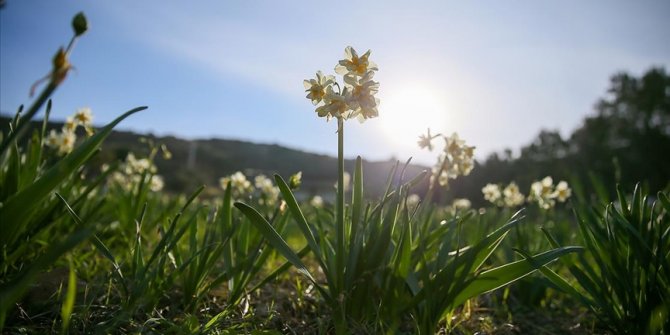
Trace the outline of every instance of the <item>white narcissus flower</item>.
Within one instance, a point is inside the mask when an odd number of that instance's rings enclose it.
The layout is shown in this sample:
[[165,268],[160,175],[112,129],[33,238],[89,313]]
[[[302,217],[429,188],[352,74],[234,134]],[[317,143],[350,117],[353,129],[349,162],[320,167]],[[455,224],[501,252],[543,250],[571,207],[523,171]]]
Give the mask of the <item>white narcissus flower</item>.
[[452,208],[456,210],[467,210],[471,208],[471,201],[465,198],[459,198],[454,200],[452,204]]
[[316,111],[319,117],[326,117],[328,120],[332,117],[341,117],[346,118],[345,114],[350,108],[347,102],[350,100],[349,95],[348,89],[345,87],[340,95],[332,89],[332,86],[328,86],[326,90],[326,94],[324,95],[323,100],[324,105],[317,107]]
[[377,66],[373,62],[369,61],[369,56],[372,51],[369,50],[361,56],[359,57],[356,51],[350,46],[345,47],[345,59],[339,61],[339,64],[335,68],[336,73],[343,75],[352,75],[361,76],[365,75],[368,71],[377,71]]
[[129,189],[130,187],[128,178],[125,174],[118,171],[114,171],[111,176],[111,180],[115,183],[119,185],[124,189]]
[[126,158],[124,169],[125,173],[129,175],[132,174],[141,174],[145,172],[154,173],[156,172],[156,168],[149,159],[146,158],[136,159],[133,153],[129,153]]
[[349,86],[351,94],[350,94],[348,103],[351,110],[353,111],[350,117],[355,116],[362,122],[367,119],[377,117],[378,115],[378,109],[379,99],[374,96],[379,91],[379,83],[373,80],[372,79],[375,72],[367,72],[364,76],[360,77],[347,75],[344,78],[345,83]]
[[46,145],[52,148],[58,148],[60,140],[60,136],[58,132],[56,130],[52,129],[51,129],[46,139]]
[[[345,192],[349,191],[350,187],[351,175],[347,172],[345,171],[343,174],[343,191]],[[334,185],[334,186],[337,190],[337,181]]]
[[555,206],[555,201],[553,198],[553,179],[549,176],[547,176],[540,181],[536,181],[531,184],[531,191],[529,196],[529,200],[533,200],[537,202],[540,207],[546,210],[551,208]]
[[[316,78],[302,81],[307,93],[307,98],[311,100],[313,104],[317,106],[316,110],[318,117],[324,117],[328,120],[333,117],[343,120],[355,117],[361,122],[378,116],[379,99],[375,97],[380,85],[372,79],[378,67],[368,59],[370,54],[369,50],[361,56],[350,46],[345,49],[345,59],[340,60],[335,72],[344,76],[344,83],[341,87],[332,76],[325,76],[320,70],[316,74]],[[337,92],[333,89],[334,85],[338,88]]]
[[62,155],[70,153],[73,149],[76,141],[76,135],[72,132],[62,132],[59,137],[58,148],[57,146],[58,153]]
[[522,205],[524,203],[525,199],[524,195],[520,193],[519,188],[516,183],[512,182],[504,188],[503,192],[504,198],[504,202],[505,206],[511,208]]
[[259,201],[260,204],[274,205],[275,202],[280,192],[278,188],[274,186],[272,180],[264,175],[261,174],[255,177],[254,181],[255,186],[261,193]]
[[548,176],[544,178],[543,178],[541,182],[542,188],[542,195],[547,195],[551,193],[552,191],[553,185],[553,181],[552,177]]
[[256,188],[262,190],[262,191],[274,187],[274,186],[272,182],[269,178],[262,174],[257,176],[254,179],[254,184]]
[[92,124],[93,116],[90,108],[86,107],[82,107],[84,108],[79,108],[76,112],[74,116],[74,119],[80,124],[86,127],[90,127]]
[[[429,152],[433,150],[432,139],[436,136],[431,136],[430,129],[428,127],[426,135],[420,134],[418,144],[421,149],[428,148]],[[438,136],[440,135],[435,135]]]
[[541,182],[537,181],[536,181],[531,184],[531,191],[529,196],[533,198],[540,198],[542,195],[542,191],[543,187]]
[[69,116],[70,117],[67,117],[62,129],[63,132],[74,132],[76,129],[78,125],[78,120],[73,117]]
[[438,180],[441,186],[446,186],[449,179],[455,179],[459,176],[465,176],[469,174],[474,167],[474,151],[475,147],[467,146],[464,141],[459,138],[457,133],[453,133],[450,137],[442,136],[445,141],[445,146],[443,151],[439,157],[436,165],[433,169],[433,179],[437,173],[440,173]]
[[310,205],[316,208],[320,208],[323,206],[324,202],[322,197],[318,195],[315,195],[310,201]]
[[232,186],[238,189],[242,190],[246,190],[250,188],[251,188],[251,184],[243,173],[239,171],[235,172],[230,178]]
[[465,159],[462,159],[459,165],[461,172],[462,175],[465,176],[469,175],[470,173],[474,168],[474,160],[471,155]]
[[464,145],[465,145],[465,141],[460,139],[457,133],[454,132],[450,137],[445,137],[445,141],[446,143],[444,151],[453,156],[459,156]]
[[161,191],[164,187],[164,181],[162,176],[156,175],[152,175],[151,178],[150,182],[150,186],[149,186],[151,191],[156,192]]
[[502,195],[500,189],[499,185],[490,183],[481,189],[484,195],[485,200],[497,205],[500,203],[501,195]]
[[568,183],[564,181],[560,181],[557,185],[553,193],[552,192],[552,197],[557,199],[560,202],[565,202],[571,195],[571,190],[568,185]]
[[306,92],[308,92],[306,97],[311,100],[314,105],[315,105],[322,101],[326,93],[326,88],[335,83],[335,78],[331,75],[326,75],[325,77],[321,71],[317,71],[316,75],[316,79],[303,80],[303,84]]
[[219,180],[221,187],[225,190],[229,182],[233,198],[238,199],[247,195],[252,192],[252,185],[251,183],[242,172],[238,171],[233,174],[229,176],[224,177]]

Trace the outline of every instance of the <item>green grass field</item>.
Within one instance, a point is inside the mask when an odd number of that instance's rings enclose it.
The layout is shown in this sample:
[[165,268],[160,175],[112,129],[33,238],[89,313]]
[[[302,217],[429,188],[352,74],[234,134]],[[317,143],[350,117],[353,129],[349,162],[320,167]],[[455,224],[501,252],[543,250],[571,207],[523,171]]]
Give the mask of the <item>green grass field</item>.
[[[320,73],[304,85],[318,116],[337,121],[338,165],[335,200],[318,197],[298,201],[293,193],[300,189],[301,174],[278,176],[234,174],[184,195],[162,192],[164,182],[153,161],[160,155],[169,158],[169,148],[148,140],[146,157],[135,153],[98,171],[88,165],[115,126],[147,107],[132,109],[105,127],[92,129],[90,111],[80,109],[61,131],[46,132],[53,92],[72,69],[67,60],[71,45],[55,54],[52,70],[34,104],[16,114],[0,148],[0,328],[3,334],[90,333],[204,334],[446,334],[668,334],[670,330],[670,202],[667,191],[650,195],[644,186],[620,185],[617,198],[611,199],[596,176],[589,184],[552,180],[551,176],[535,182],[527,193],[514,184],[486,185],[481,195],[490,205],[472,209],[468,199],[438,199],[434,196],[454,179],[466,177],[474,167],[473,149],[455,135],[425,134],[419,144],[427,148],[444,139],[434,170],[408,176],[401,162],[389,171],[386,189],[381,196],[367,197],[362,160],[357,159],[352,176],[344,172],[344,132],[347,119],[377,117],[373,63],[349,47],[337,70],[344,82]],[[29,133],[26,126],[41,109],[47,110],[42,129]],[[86,32],[87,21],[81,13],[73,19],[74,40]],[[78,127],[85,128],[87,135],[76,137]],[[416,186],[427,182],[431,186],[418,192]]]

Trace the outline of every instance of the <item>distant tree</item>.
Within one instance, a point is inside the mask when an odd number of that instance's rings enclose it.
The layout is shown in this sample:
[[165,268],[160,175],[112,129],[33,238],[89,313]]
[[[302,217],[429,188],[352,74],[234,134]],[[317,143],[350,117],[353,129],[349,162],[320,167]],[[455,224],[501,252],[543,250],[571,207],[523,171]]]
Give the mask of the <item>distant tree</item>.
[[521,149],[521,158],[527,159],[533,161],[542,162],[560,159],[567,157],[569,147],[567,142],[563,140],[559,132],[557,131],[542,130],[536,139],[528,146]]
[[523,190],[527,190],[531,182],[548,175],[553,176],[555,180],[577,178],[588,185],[590,173],[597,176],[613,193],[616,182],[630,188],[636,182],[646,183],[652,192],[670,187],[670,77],[663,68],[652,68],[638,78],[622,72],[612,77],[606,96],[596,101],[594,114],[585,118],[581,126],[565,139],[556,131],[543,129],[530,144],[521,148],[519,157],[513,158],[509,150],[501,154],[493,153],[473,171],[471,175],[455,182],[451,190],[454,197],[468,197],[476,204],[482,204],[481,188],[488,183],[504,183],[515,180]]
[[653,191],[667,187],[670,179],[670,78],[663,68],[652,68],[639,79],[622,72],[612,77],[607,97],[600,99],[596,105],[596,115],[585,119],[583,126],[574,132],[570,140],[572,149],[579,163],[608,178],[610,182],[616,179],[623,184],[631,184],[638,181],[647,181]]

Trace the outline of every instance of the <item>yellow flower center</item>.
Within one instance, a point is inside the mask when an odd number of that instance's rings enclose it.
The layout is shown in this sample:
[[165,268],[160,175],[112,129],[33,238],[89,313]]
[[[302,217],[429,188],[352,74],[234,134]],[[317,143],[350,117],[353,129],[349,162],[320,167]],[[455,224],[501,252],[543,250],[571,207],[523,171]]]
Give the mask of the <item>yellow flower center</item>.
[[323,89],[324,88],[319,85],[315,85],[310,88],[310,94],[311,94],[313,98],[320,99],[325,95],[325,93]]

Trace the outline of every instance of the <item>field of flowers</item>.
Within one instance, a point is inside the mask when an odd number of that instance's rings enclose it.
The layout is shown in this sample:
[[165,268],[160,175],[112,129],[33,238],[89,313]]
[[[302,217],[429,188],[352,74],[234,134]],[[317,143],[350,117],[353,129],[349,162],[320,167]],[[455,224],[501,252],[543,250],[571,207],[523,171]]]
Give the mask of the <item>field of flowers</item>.
[[[315,105],[315,114],[337,126],[338,174],[335,199],[332,203],[319,196],[299,201],[293,193],[301,186],[301,171],[289,176],[244,175],[241,171],[221,178],[220,185],[208,185],[183,196],[161,192],[164,182],[153,162],[159,157],[170,159],[169,147],[148,140],[149,155],[129,154],[125,160],[94,171],[87,165],[116,125],[147,107],[134,108],[100,129],[92,128],[93,112],[84,107],[68,118],[61,131],[46,131],[52,104],[50,97],[72,69],[68,59],[75,41],[87,31],[86,17],[79,13],[72,22],[74,35],[68,47],[57,51],[51,72],[43,81],[44,86],[30,107],[18,111],[0,145],[0,328],[4,334],[81,333],[220,334],[305,334],[564,333],[668,334],[670,330],[670,201],[667,193],[649,194],[642,186],[622,185],[616,199],[609,199],[595,177],[591,185],[573,184],[547,176],[524,191],[515,183],[485,185],[481,196],[491,204],[484,208],[472,208],[469,199],[434,200],[435,192],[474,170],[474,149],[456,134],[421,134],[418,146],[436,152],[436,162],[431,171],[407,176],[400,162],[389,172],[386,190],[380,198],[365,195],[365,177],[360,156],[351,174],[344,170],[345,123],[378,117],[376,67],[369,51],[360,55],[350,46],[334,69],[341,79],[320,72],[304,83],[308,99]],[[42,131],[26,132],[28,122],[45,109]],[[418,194],[414,186],[429,179],[428,191]],[[203,196],[204,187],[218,188],[217,196]]]

